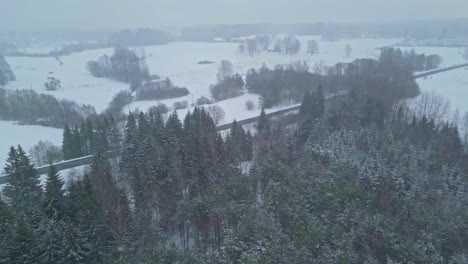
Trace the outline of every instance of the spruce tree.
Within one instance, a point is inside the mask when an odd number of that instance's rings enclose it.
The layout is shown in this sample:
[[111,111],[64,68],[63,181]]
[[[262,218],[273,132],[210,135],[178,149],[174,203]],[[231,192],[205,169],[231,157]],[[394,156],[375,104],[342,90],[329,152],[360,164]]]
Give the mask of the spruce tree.
[[30,161],[26,154],[20,146],[17,149],[11,146],[7,161],[7,163],[4,170],[7,176],[7,183],[3,190],[4,194],[8,199],[12,207],[16,210],[28,211],[35,208],[40,202],[42,198],[42,188],[41,188],[39,176]]
[[305,117],[312,114],[313,110],[313,108],[312,104],[313,104],[311,95],[309,91],[308,90],[305,94],[299,110],[299,114],[304,117]]
[[39,227],[37,231],[38,235],[38,244],[40,249],[40,253],[39,257],[40,263],[55,263],[59,264],[62,263],[66,263],[65,260],[66,255],[64,251],[65,229],[65,222],[48,219],[43,219],[39,225]]
[[9,241],[8,247],[9,255],[8,257],[9,263],[34,264],[40,263],[39,258],[40,251],[39,250],[37,241],[34,235],[33,229],[31,227],[23,217],[19,217],[13,227]]
[[322,118],[325,112],[325,99],[324,95],[323,86],[320,84],[317,89],[316,93],[315,94],[313,105],[314,110],[313,113],[315,119],[319,119]]
[[62,150],[64,157],[65,160],[68,160],[73,158],[73,151],[72,149],[73,147],[71,130],[67,123],[64,128],[62,146]]
[[9,235],[11,231],[12,227],[14,223],[14,218],[13,213],[7,205],[8,204],[4,203],[0,198],[0,263],[9,263],[8,260],[10,254],[9,249],[10,238]]
[[45,197],[43,207],[44,205],[44,211],[48,218],[53,220],[57,220],[61,219],[63,215],[64,199],[64,191],[63,189],[64,183],[55,167],[51,165],[48,172],[46,185],[45,190]]
[[264,108],[262,108],[261,113],[259,117],[259,119],[257,123],[257,128],[258,134],[264,136],[268,136],[270,132],[270,124],[269,120],[266,115],[265,112]]

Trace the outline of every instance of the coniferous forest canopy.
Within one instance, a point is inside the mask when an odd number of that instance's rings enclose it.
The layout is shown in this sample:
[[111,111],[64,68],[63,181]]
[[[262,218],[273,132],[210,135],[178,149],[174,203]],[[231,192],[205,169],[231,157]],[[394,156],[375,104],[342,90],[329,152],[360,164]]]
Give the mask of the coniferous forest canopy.
[[[206,108],[195,108],[181,120],[176,112],[165,114],[157,110],[126,114],[123,131],[119,129],[119,120],[111,110],[101,115],[90,115],[74,122],[65,117],[69,121],[64,130],[62,150],[65,160],[93,154],[91,169],[65,185],[54,165],[50,168],[45,182],[41,182],[30,159],[21,146],[11,147],[5,167],[7,180],[0,203],[0,263],[451,263],[466,263],[468,256],[468,147],[461,140],[457,124],[420,115],[401,101],[419,95],[419,89],[412,75],[413,71],[434,67],[434,56],[423,57],[393,49],[384,49],[378,59],[360,59],[348,64],[340,64],[312,73],[301,63],[291,67],[251,69],[244,80],[246,88],[262,97],[262,107],[266,108],[286,102],[301,102],[299,111],[280,118],[268,118],[263,109],[254,128],[249,130],[234,122],[228,132],[220,134]],[[222,77],[212,91],[219,100],[236,94],[242,76]],[[130,82],[125,69],[110,67],[103,76]],[[22,93],[4,90],[2,100],[22,102]],[[104,158],[104,151],[120,150],[119,158],[110,160]],[[116,107],[133,95],[123,91],[115,100]],[[27,100],[45,100],[44,95],[30,94]],[[121,50],[131,61],[136,58],[131,52]],[[42,111],[32,109],[26,116]],[[326,99],[329,93],[337,96]]]

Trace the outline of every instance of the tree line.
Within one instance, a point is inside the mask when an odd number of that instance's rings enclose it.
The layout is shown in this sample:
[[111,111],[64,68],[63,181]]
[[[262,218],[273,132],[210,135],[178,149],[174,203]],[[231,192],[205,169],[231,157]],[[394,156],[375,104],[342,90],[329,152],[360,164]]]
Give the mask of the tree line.
[[0,88],[0,119],[5,120],[12,120],[21,121],[30,124],[37,124],[47,126],[58,127],[62,128],[67,123],[78,123],[87,116],[94,115],[95,111],[94,107],[87,105],[81,105],[73,101],[62,99],[58,99],[53,96],[44,94],[40,94],[33,90],[8,90]]

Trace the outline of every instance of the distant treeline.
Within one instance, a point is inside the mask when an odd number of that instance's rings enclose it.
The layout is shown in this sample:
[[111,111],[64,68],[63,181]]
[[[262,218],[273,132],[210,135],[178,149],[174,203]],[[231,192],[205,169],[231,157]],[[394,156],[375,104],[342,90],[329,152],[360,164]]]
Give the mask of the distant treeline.
[[112,33],[109,37],[108,41],[108,45],[112,47],[136,47],[141,46],[160,45],[164,45],[169,43],[169,41],[174,40],[174,37],[170,34],[164,31],[156,29],[146,28],[141,29],[133,30],[123,30],[118,32]]
[[61,48],[45,53],[32,53],[21,51],[14,45],[8,42],[0,42],[0,53],[6,56],[19,57],[51,57],[66,56],[75,53],[91,50],[118,47],[134,47],[156,45],[164,45],[169,43],[169,41],[174,40],[174,37],[168,33],[157,29],[143,28],[145,29],[126,30],[110,33],[107,40],[86,41],[63,45]]
[[223,38],[227,41],[243,36],[260,35],[274,35],[286,33],[296,35],[321,35],[328,40],[334,40],[342,38],[346,38],[359,37],[363,35],[385,37],[396,37],[409,36],[417,39],[430,38],[450,38],[465,37],[465,34],[468,30],[468,19],[461,19],[459,20],[436,20],[382,24],[329,24],[325,23],[305,24],[248,24],[226,25],[193,26],[184,28],[181,33],[180,40],[187,41],[212,41],[216,38]]
[[430,55],[426,56],[425,54],[417,54],[414,50],[402,52],[400,49],[389,47],[391,48],[385,48],[381,50],[381,55],[382,63],[385,64],[387,60],[391,64],[399,64],[403,66],[408,67],[414,71],[421,71],[430,70],[434,69],[438,67],[442,61],[441,56],[437,55]]
[[[238,50],[241,55],[247,55],[251,56],[258,55],[263,52],[267,51],[276,52],[282,52],[289,55],[295,55],[299,52],[301,48],[301,44],[299,40],[295,36],[291,35],[280,38],[275,39],[274,37],[267,35],[259,35],[252,38],[247,39],[243,41],[239,44]],[[270,47],[273,42],[274,42],[273,47]]]
[[28,124],[36,124],[55,127],[62,127],[67,123],[71,124],[80,122],[82,119],[95,113],[94,107],[87,105],[81,105],[73,101],[62,99],[58,99],[53,96],[44,94],[40,94],[32,90],[8,90],[0,88],[0,119],[5,120],[10,120],[21,121]]

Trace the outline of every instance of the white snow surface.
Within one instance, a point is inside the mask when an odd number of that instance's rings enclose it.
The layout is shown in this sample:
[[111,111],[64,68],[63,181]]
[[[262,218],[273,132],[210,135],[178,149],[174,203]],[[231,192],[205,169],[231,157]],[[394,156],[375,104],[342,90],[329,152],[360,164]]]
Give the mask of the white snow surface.
[[[301,52],[295,56],[266,52],[254,57],[238,55],[238,43],[173,42],[167,45],[151,46],[144,47],[150,72],[165,77],[169,77],[175,85],[187,87],[192,93],[184,98],[172,99],[168,102],[188,100],[190,102],[201,96],[210,97],[209,86],[215,83],[218,64],[223,60],[230,60],[234,65],[236,73],[245,74],[249,68],[259,68],[264,64],[270,67],[280,64],[287,64],[299,60],[305,60],[312,66],[316,63],[323,61],[325,65],[332,65],[338,62],[349,62],[357,58],[374,58],[378,56],[379,52],[377,48],[394,44],[400,40],[398,39],[361,38],[336,41],[332,42],[320,40],[320,36],[304,36],[299,38],[302,44]],[[9,83],[6,88],[13,89],[33,89],[43,93],[52,94],[59,98],[74,100],[80,103],[93,105],[98,112],[104,110],[115,94],[122,90],[129,89],[127,84],[103,78],[96,78],[90,75],[86,68],[86,63],[91,60],[96,60],[103,55],[112,55],[114,49],[97,49],[60,57],[63,66],[54,58],[10,57],[6,58],[18,80]],[[45,91],[44,84],[48,77],[56,77],[62,82],[62,87],[57,91]],[[306,55],[307,40],[314,39],[318,41],[320,53],[313,56]],[[345,46],[349,43],[353,50],[350,57],[345,56]],[[217,62],[213,64],[197,64],[204,59]],[[136,48],[137,52],[144,48]]]
[[468,111],[468,67],[458,69],[440,73],[423,78],[417,79],[417,83],[418,83],[422,92],[435,92],[445,97],[450,101],[452,110],[458,109],[461,115]]
[[0,121],[0,172],[2,172],[7,158],[10,147],[13,146],[21,145],[24,151],[28,154],[29,149],[37,143],[42,140],[47,140],[51,142],[56,145],[61,146],[63,130],[59,129],[41,126],[24,126],[15,124],[15,122],[7,121]]

